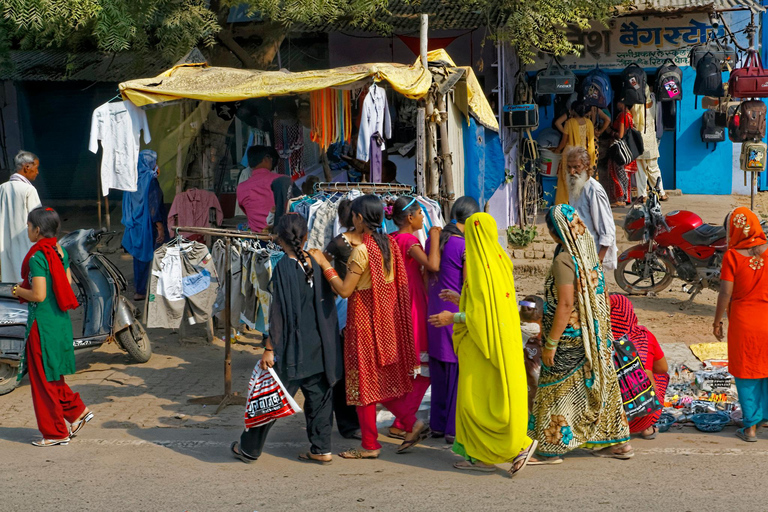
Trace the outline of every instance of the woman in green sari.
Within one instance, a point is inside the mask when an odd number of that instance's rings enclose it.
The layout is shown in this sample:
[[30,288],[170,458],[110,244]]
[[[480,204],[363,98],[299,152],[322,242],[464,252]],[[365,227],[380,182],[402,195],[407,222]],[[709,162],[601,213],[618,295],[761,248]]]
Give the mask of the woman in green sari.
[[546,337],[538,389],[528,427],[530,437],[539,441],[536,457],[530,464],[550,464],[562,462],[561,455],[577,448],[592,449],[596,456],[628,459],[634,455],[630,445],[628,423],[624,413],[617,376],[612,362],[610,308],[604,277],[594,242],[584,223],[570,205],[560,204],[550,209],[546,218],[551,235],[558,245],[551,269],[546,279],[543,330]]

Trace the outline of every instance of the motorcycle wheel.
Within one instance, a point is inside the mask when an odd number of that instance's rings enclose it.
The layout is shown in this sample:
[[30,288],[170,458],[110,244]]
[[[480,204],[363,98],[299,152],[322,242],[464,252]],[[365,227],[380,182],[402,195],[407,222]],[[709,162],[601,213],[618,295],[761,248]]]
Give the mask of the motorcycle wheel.
[[[615,279],[620,288],[630,294],[645,294],[649,292],[658,292],[669,286],[672,282],[674,278],[674,268],[673,264],[669,259],[652,254],[650,260],[640,259],[630,259],[619,262],[614,273]],[[651,265],[651,271],[646,278],[646,272],[646,265]]]
[[16,388],[18,384],[17,380],[18,368],[12,366],[6,363],[0,363],[0,395],[8,394]]
[[151,344],[146,332],[140,322],[136,321],[134,324],[116,334],[117,340],[122,347],[135,362],[140,363],[145,363],[151,358],[152,352]]

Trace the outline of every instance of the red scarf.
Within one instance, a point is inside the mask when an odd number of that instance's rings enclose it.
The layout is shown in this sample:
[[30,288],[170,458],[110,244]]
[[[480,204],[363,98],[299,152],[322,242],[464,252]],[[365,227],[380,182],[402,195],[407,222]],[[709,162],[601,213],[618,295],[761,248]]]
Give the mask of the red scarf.
[[[22,274],[23,282],[22,287],[26,289],[31,289],[29,260],[36,252],[41,251],[47,260],[52,281],[53,291],[59,308],[63,311],[77,308],[79,305],[70,284],[60,255],[57,250],[57,242],[56,238],[45,238],[38,241],[29,251],[25,257],[22,266]],[[21,298],[21,302],[25,302]]]

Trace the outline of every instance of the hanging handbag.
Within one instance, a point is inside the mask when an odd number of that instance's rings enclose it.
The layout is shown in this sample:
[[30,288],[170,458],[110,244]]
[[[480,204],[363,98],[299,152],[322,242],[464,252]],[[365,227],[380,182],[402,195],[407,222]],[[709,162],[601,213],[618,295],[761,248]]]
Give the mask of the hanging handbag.
[[503,109],[504,113],[504,126],[513,129],[536,129],[539,124],[539,107],[534,103],[527,104],[505,105]]
[[737,61],[736,49],[732,46],[720,43],[717,38],[705,44],[695,46],[690,53],[690,64],[692,68],[696,69],[700,59],[704,57],[707,53],[711,53],[720,65],[720,69],[724,71],[733,68]]
[[536,76],[535,87],[535,91],[537,95],[550,94],[571,94],[575,91],[576,79],[575,74],[561,65],[554,57],[550,62],[546,69],[539,71]]
[[632,153],[624,139],[618,139],[613,142],[609,148],[608,153],[609,158],[617,165],[622,167],[627,165],[632,162]]
[[745,98],[768,97],[768,70],[763,68],[757,51],[749,50],[745,66],[735,70],[731,74],[729,82],[729,96],[736,98]]
[[640,157],[645,151],[643,137],[641,132],[631,127],[626,130],[624,139],[632,155],[632,161],[633,161]]
[[637,349],[625,334],[621,339],[613,341],[613,362],[616,370],[626,416],[628,421],[654,413],[662,408],[661,403],[655,392],[654,386],[646,372]]

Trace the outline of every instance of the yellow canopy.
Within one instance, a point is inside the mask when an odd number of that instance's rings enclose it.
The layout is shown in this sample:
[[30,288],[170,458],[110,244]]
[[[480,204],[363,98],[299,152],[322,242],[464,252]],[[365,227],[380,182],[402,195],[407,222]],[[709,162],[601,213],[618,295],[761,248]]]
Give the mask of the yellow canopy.
[[[237,101],[253,98],[306,93],[331,87],[336,88],[347,86],[366,79],[388,82],[395,91],[411,99],[420,99],[427,94],[432,83],[431,75],[418,60],[411,66],[392,63],[363,64],[334,69],[299,72],[263,71],[208,66],[204,64],[185,64],[176,66],[153,78],[131,80],[120,84],[119,88],[123,96],[139,106],[187,98],[204,101],[223,102]],[[471,68],[463,68],[467,78],[467,99],[470,110],[484,126],[498,131],[498,123],[488,102]],[[429,61],[444,61],[456,67],[445,50],[433,50],[428,55]]]

